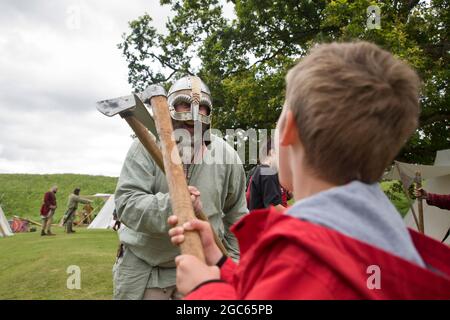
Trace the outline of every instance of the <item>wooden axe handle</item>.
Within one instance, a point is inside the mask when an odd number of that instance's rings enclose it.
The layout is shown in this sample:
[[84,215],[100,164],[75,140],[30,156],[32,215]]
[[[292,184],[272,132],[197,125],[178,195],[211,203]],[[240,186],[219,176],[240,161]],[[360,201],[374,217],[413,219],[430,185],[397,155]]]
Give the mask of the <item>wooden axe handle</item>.
[[[160,169],[161,169],[164,174],[165,172],[162,153],[152,136],[149,133],[147,129],[136,117],[132,116],[126,116],[125,118],[130,127],[132,128],[138,138],[145,148],[150,154]],[[228,256],[228,253],[222,242],[219,238],[216,232],[212,228],[214,238],[217,245],[223,254]],[[203,221],[209,222],[207,217],[202,211],[194,213],[197,218]]]
[[[161,142],[164,164],[172,207],[172,211],[178,218],[178,224],[181,225],[195,218],[194,210],[192,204],[179,153],[175,142],[173,138],[173,128],[166,97],[162,96],[156,96],[151,99],[156,125]],[[199,233],[191,231],[185,231],[185,240],[180,244],[181,254],[189,254],[195,256],[205,263],[205,258]]]
[[134,116],[126,116],[125,119],[147,151],[148,151],[160,169],[165,173],[164,165],[163,160],[162,154],[160,150],[154,140],[151,136],[146,127]]

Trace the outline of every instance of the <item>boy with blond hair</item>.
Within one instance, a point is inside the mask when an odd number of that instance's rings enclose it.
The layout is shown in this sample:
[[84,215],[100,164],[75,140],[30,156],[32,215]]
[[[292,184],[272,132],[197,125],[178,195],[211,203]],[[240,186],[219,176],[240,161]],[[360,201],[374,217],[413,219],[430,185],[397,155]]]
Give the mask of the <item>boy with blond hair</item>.
[[[377,182],[385,170],[417,127],[419,114],[419,78],[411,68],[388,52],[366,42],[322,44],[316,47],[288,72],[285,104],[277,125],[280,184],[292,191],[297,203],[282,213],[272,208],[254,211],[235,224],[232,230],[239,240],[241,259],[238,266],[222,255],[214,243],[208,223],[193,220],[169,230],[173,244],[178,244],[184,241],[184,230],[198,230],[202,239],[207,265],[189,254],[176,257],[178,290],[192,299],[450,299],[450,249],[434,240],[407,229],[398,213],[381,190]],[[177,218],[173,215],[168,221],[174,226],[177,222]]]

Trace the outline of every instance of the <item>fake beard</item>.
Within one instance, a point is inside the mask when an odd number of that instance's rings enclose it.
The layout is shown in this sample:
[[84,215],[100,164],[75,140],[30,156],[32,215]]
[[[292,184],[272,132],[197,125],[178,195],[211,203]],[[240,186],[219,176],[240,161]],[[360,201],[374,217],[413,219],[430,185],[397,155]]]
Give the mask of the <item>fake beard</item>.
[[175,138],[182,162],[185,164],[189,164],[193,162],[194,157],[201,149],[203,145],[203,133],[207,130],[207,126],[203,124],[199,121],[182,121],[172,120],[174,130],[174,134]]

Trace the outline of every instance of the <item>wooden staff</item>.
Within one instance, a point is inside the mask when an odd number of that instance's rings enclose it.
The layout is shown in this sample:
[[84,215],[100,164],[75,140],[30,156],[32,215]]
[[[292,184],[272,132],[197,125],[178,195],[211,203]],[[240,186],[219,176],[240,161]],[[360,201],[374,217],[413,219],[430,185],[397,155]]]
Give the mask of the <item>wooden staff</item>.
[[414,204],[409,195],[409,192],[405,186],[403,182],[402,175],[402,173],[399,166],[397,162],[395,162],[395,165],[398,171],[400,178],[400,182],[404,193],[406,197],[410,208],[416,225],[418,230],[420,229],[419,224],[419,222],[416,213],[415,214]]
[[[418,202],[419,222],[419,231],[424,234],[425,232],[424,225],[423,206],[423,199],[420,197],[418,197]],[[418,170],[416,173],[415,179],[416,181],[416,187],[417,189],[421,189],[422,187],[422,181],[421,174]]]

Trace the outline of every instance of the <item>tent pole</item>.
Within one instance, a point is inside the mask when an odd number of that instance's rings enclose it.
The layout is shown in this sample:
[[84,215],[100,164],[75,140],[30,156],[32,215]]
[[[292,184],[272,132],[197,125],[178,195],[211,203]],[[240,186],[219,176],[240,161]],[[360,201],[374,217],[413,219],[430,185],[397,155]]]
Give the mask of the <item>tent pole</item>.
[[94,208],[88,215],[83,218],[83,219],[77,227],[83,223],[85,221],[90,224],[93,221],[89,221],[88,218],[90,218],[94,213],[96,209]]
[[64,225],[63,226],[64,220],[64,215],[63,215],[60,220],[61,221],[57,224],[59,227],[63,227]]
[[13,216],[21,220],[27,221],[35,225],[42,227],[42,224],[41,224],[37,222],[27,218],[22,218],[17,216]]
[[0,224],[0,234],[2,234],[5,238],[6,236],[6,232],[4,231],[2,225],[1,227],[1,222]]
[[[418,198],[418,202],[419,220],[419,231],[424,234],[425,233],[424,226],[423,206],[423,200],[422,198]],[[422,181],[421,174],[418,170],[416,173],[415,181],[416,179],[416,188],[418,189],[422,188]]]
[[[413,215],[414,220],[418,230],[420,230],[419,222],[416,215],[413,203],[410,197],[407,189],[403,183],[402,179],[401,182],[402,188],[404,193],[407,198],[409,205],[410,203],[410,208]],[[398,164],[399,163],[395,162],[395,165],[398,171],[400,178],[401,178],[402,175]]]

